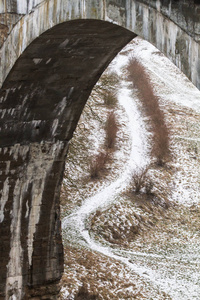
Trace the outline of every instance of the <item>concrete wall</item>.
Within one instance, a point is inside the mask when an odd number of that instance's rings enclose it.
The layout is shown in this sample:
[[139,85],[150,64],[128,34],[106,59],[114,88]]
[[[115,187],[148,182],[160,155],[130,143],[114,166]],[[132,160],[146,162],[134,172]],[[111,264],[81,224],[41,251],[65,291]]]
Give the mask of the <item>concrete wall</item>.
[[127,24],[126,28],[129,28],[136,33],[154,45],[170,59],[177,67],[181,69],[186,76],[200,89],[200,49],[199,45],[200,29],[200,6],[194,6],[191,1],[137,1],[127,0]]
[[0,60],[0,163],[1,167],[0,178],[1,199],[0,204],[0,299],[40,299],[44,296],[50,299],[56,299],[57,285],[63,269],[63,253],[60,228],[59,194],[68,143],[71,138],[83,108],[94,85],[104,70],[117,53],[137,34],[148,40],[169,57],[196,85],[200,87],[199,7],[191,1],[172,1],[96,0],[29,0],[0,0],[0,27],[1,39]]

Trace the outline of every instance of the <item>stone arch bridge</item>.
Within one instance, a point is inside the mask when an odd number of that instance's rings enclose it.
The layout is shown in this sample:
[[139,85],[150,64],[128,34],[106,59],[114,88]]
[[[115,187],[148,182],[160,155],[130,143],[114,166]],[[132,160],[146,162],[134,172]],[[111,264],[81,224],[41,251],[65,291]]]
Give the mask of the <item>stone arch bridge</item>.
[[0,237],[0,299],[56,299],[57,290],[56,285],[59,281],[63,270],[63,252],[60,225],[59,195],[68,145],[83,108],[94,85],[104,70],[117,53],[135,36],[139,35],[153,44],[176,64],[199,89],[200,85],[200,1],[178,0],[38,0],[0,0],[0,151]]

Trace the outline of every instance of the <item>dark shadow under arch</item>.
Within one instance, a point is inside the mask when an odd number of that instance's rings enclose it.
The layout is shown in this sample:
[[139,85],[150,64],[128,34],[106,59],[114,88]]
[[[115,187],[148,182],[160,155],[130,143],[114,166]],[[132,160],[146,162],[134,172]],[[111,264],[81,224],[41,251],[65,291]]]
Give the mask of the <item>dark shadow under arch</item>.
[[[130,40],[137,35],[123,28],[105,21],[93,20],[75,20],[60,24],[56,26],[44,33],[31,43],[17,61],[5,81],[1,90],[0,97],[4,98],[6,93],[6,101],[1,104],[1,109],[13,109],[13,114],[5,113],[1,120],[1,140],[0,142],[2,146],[13,144],[13,136],[16,136],[16,142],[26,144],[32,142],[39,142],[42,140],[69,140],[79,118],[82,109],[94,85],[110,62],[115,56]],[[48,130],[54,126],[54,130]],[[55,119],[59,119],[56,124]],[[5,126],[9,121],[9,126]]]

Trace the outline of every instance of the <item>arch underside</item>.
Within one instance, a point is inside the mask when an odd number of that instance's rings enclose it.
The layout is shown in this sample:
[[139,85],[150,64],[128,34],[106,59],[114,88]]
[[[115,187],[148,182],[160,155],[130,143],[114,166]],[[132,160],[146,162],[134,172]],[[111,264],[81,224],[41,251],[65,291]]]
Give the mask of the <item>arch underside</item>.
[[[5,81],[0,91],[0,163],[3,170],[0,174],[1,201],[0,222],[1,245],[0,250],[0,299],[8,299],[12,296],[18,299],[28,299],[36,295],[48,294],[47,289],[37,288],[55,283],[60,279],[63,268],[63,252],[60,228],[59,195],[68,143],[72,136],[81,113],[94,85],[107,66],[117,53],[132,39],[136,36],[133,32],[108,22],[88,19],[71,21],[60,24],[47,31],[33,41],[16,62]],[[51,290],[51,294],[57,293],[57,289]]]

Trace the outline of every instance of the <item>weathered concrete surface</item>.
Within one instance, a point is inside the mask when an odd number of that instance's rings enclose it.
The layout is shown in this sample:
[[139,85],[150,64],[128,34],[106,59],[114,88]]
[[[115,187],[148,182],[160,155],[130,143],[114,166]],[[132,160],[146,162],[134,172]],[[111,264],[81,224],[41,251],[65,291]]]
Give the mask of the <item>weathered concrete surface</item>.
[[200,88],[200,49],[199,45],[200,29],[200,7],[192,1],[172,1],[96,0],[12,0],[6,1],[0,0],[0,41],[2,46],[0,56],[1,61],[0,68],[0,184],[1,191],[0,210],[0,299],[56,299],[58,281],[63,271],[63,258],[60,228],[59,194],[68,142],[71,138],[83,108],[94,85],[105,68],[123,46],[138,34],[148,40],[175,62],[196,85]]
[[[1,234],[1,243],[0,251],[1,255],[0,266],[0,299],[28,299],[27,296],[33,286],[38,285],[44,285],[49,282],[59,280],[63,265],[63,254],[62,243],[60,233],[59,202],[59,192],[66,151],[66,144],[62,142],[54,143],[49,143],[33,143],[29,145],[21,145],[17,144],[13,146],[1,148],[0,155],[2,170],[0,176],[0,181],[2,193],[1,198],[1,212],[0,216]],[[25,295],[24,287],[30,287]]]
[[195,5],[193,1],[168,1],[170,0],[156,1],[145,0],[137,1],[127,0],[127,7],[126,28],[128,28],[154,45],[170,59],[199,89],[200,87],[200,5]]
[[[152,43],[176,64],[199,89],[200,87],[200,80],[199,76],[200,64],[200,52],[199,48],[200,32],[200,5],[194,4],[199,1],[187,0],[181,0],[177,1],[173,0],[108,0],[101,1],[93,0],[76,0],[72,1],[60,0],[10,0],[8,1],[0,0],[0,22],[3,27],[1,32],[2,38],[7,36],[11,29],[13,24],[17,24],[5,42],[1,51],[2,62],[0,72],[0,86],[4,80],[17,59],[28,45],[38,36],[47,30],[58,24],[68,20],[77,19],[98,19],[113,22],[128,29]],[[10,25],[6,24],[7,18],[11,18],[9,22]]]
[[[122,47],[136,35],[121,27],[107,22],[91,20],[75,20],[57,25],[34,40],[18,59],[5,81],[0,92],[0,146],[2,150],[1,163],[4,170],[0,183],[2,191],[1,199],[0,228],[2,236],[0,254],[1,260],[0,299],[24,299],[28,299],[38,293],[45,293],[47,298],[47,285],[51,283],[51,293],[53,293],[53,282],[57,283],[62,273],[63,268],[59,210],[59,193],[68,142],[71,138],[82,110],[94,85],[105,68]],[[42,289],[35,290],[39,285]]]

